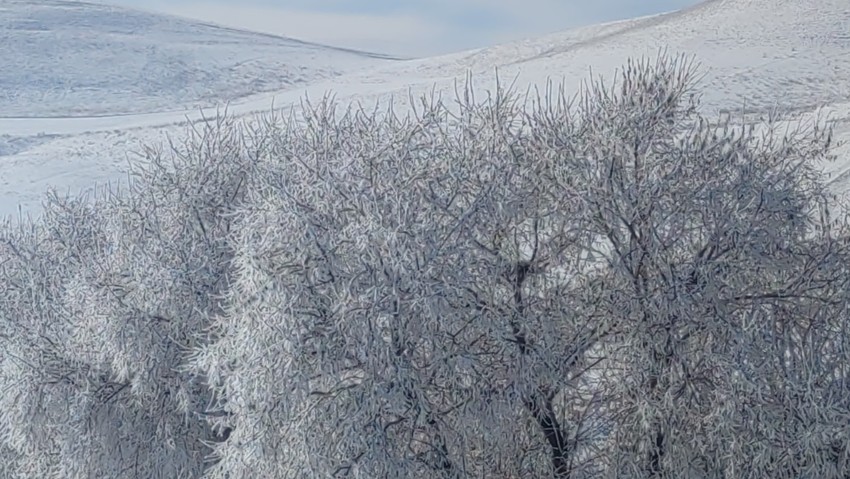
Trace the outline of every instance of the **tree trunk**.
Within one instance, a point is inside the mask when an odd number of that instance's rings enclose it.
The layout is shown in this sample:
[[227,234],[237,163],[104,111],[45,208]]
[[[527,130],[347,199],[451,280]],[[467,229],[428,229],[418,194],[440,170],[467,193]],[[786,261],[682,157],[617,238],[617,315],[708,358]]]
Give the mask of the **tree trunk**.
[[[554,479],[567,479],[571,478],[570,455],[570,447],[567,436],[558,421],[553,406],[551,397],[542,389],[538,388],[535,392],[528,394],[523,400],[525,406],[537,423],[549,446]],[[522,287],[531,267],[529,263],[522,262],[515,266],[513,281],[514,285],[514,299],[515,315],[512,322],[512,332],[521,354],[526,356],[529,347],[527,339],[520,326],[520,322],[524,315],[524,306]]]

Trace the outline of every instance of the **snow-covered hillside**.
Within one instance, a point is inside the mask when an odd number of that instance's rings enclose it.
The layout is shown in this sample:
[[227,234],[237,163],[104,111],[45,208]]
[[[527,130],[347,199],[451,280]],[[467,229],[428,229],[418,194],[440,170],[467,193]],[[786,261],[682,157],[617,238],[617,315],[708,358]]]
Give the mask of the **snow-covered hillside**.
[[0,117],[53,117],[127,114],[182,110],[202,105],[206,106],[256,93],[280,90],[339,75],[348,71],[388,61],[382,56],[312,44],[286,38],[213,26],[169,16],[153,14],[120,7],[60,0],[0,0],[0,43],[2,50],[0,73]]
[[[400,104],[408,98],[408,91],[421,92],[434,88],[452,95],[454,81],[471,71],[479,87],[490,88],[496,67],[504,81],[516,80],[520,91],[530,84],[541,85],[549,79],[565,82],[569,88],[577,88],[590,72],[608,77],[631,56],[656,55],[660,49],[691,54],[700,62],[705,75],[700,86],[708,112],[747,111],[749,117],[758,117],[773,109],[800,117],[824,110],[835,125],[838,140],[850,139],[850,4],[845,0],[710,0],[678,12],[588,27],[520,42],[427,59],[393,62],[376,61],[370,68],[326,78],[308,80],[294,88],[243,98],[231,106],[232,113],[241,114],[270,109],[273,97],[278,107],[298,101],[307,91],[314,97],[332,89],[340,101],[358,100],[368,103],[393,94]],[[177,135],[183,129],[177,124],[193,112],[167,112],[154,114],[91,118],[37,120],[0,119],[0,156],[0,182],[0,214],[13,213],[21,201],[26,211],[36,211],[40,195],[48,185],[57,185],[75,192],[96,182],[120,177],[129,151],[137,150],[142,142],[158,141],[165,132]],[[843,160],[826,168],[835,177],[835,189],[850,190],[850,148],[837,149]],[[260,50],[252,44],[232,45],[233,51],[244,49],[246,57]],[[33,51],[32,63],[44,65],[49,60]],[[322,49],[329,64],[334,65],[331,52]],[[130,101],[124,113],[136,111]],[[233,90],[235,98],[246,92]],[[348,53],[337,53],[349,61]]]

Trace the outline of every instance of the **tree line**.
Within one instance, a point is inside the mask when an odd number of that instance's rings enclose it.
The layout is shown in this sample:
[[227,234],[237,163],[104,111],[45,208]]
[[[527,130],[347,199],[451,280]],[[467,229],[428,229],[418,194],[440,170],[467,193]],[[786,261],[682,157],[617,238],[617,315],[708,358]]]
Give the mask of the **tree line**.
[[850,478],[850,288],[847,214],[825,187],[818,163],[832,158],[832,133],[819,122],[789,126],[776,117],[757,124],[706,117],[699,108],[698,69],[691,57],[662,56],[628,62],[611,85],[593,78],[575,95],[552,83],[523,95],[500,85],[488,92],[461,84],[452,102],[430,94],[404,109],[343,106],[328,97],[286,116],[281,113],[245,120],[222,116],[192,126],[186,142],[149,147],[126,184],[75,197],[48,194],[40,218],[5,223],[0,236],[0,477],[19,478],[555,478]]

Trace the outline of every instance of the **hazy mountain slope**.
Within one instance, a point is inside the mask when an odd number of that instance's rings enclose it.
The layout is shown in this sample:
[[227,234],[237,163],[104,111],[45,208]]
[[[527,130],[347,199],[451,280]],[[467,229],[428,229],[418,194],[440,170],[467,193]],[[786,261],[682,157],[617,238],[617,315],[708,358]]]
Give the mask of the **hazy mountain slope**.
[[[421,60],[379,63],[372,68],[307,83],[277,93],[257,96],[233,105],[231,112],[241,114],[270,109],[273,95],[278,107],[296,102],[308,91],[314,98],[332,89],[340,102],[359,101],[368,104],[393,94],[397,108],[402,108],[410,96],[433,89],[451,97],[456,80],[472,70],[477,88],[490,89],[495,67],[506,84],[514,79],[520,92],[530,85],[563,80],[569,88],[577,89],[590,71],[607,78],[630,57],[656,54],[660,49],[691,54],[701,63],[705,76],[700,86],[707,112],[746,109],[749,117],[757,118],[773,107],[796,116],[810,115],[819,108],[830,113],[839,140],[850,139],[850,3],[845,0],[711,0],[679,12],[593,26],[514,43]],[[21,201],[27,210],[36,211],[40,196],[49,184],[76,191],[98,181],[121,178],[128,150],[137,150],[141,142],[158,141],[164,132],[178,136],[183,127],[169,125],[185,119],[185,112],[98,119],[0,120],[0,131],[20,138],[0,141],[0,169],[0,214],[14,212]],[[835,190],[850,189],[850,147],[839,148],[842,160],[825,168],[834,175]],[[237,48],[255,51],[242,43]],[[30,136],[43,131],[48,136]]]
[[124,114],[193,108],[261,92],[285,89],[387,61],[378,55],[322,46],[285,38],[212,26],[174,17],[97,4],[56,0],[0,0],[0,43],[2,50],[0,73],[0,117],[50,117]]

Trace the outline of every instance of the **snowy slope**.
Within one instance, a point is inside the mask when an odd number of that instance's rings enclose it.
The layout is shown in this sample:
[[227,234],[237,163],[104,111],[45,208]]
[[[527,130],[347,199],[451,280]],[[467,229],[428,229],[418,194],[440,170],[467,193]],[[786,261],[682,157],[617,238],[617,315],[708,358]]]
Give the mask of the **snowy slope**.
[[589,70],[607,76],[630,57],[645,55],[653,56],[661,49],[695,55],[706,74],[702,85],[706,107],[713,109],[739,109],[745,106],[750,111],[766,111],[775,107],[785,111],[807,111],[818,106],[850,100],[850,3],[845,0],[709,0],[694,7],[677,12],[576,30],[518,44],[504,45],[457,55],[389,66],[383,71],[396,77],[435,79],[461,76],[467,67],[478,73],[492,73],[493,65],[498,64],[501,77],[512,79],[516,76],[520,84],[540,83],[549,78],[565,81],[576,88],[588,75]]
[[[746,110],[749,118],[757,118],[773,108],[802,118],[821,110],[829,113],[839,140],[850,139],[850,3],[846,0],[709,0],[689,9],[661,15],[593,26],[535,39],[427,59],[379,63],[367,69],[305,83],[295,88],[243,98],[230,107],[236,115],[270,109],[273,97],[277,106],[297,102],[306,91],[314,97],[332,89],[340,101],[356,100],[369,103],[393,94],[397,105],[405,103],[410,89],[415,93],[432,89],[452,95],[453,83],[471,70],[479,88],[491,88],[495,67],[505,82],[516,79],[518,90],[553,79],[576,89],[590,72],[608,77],[630,57],[656,54],[661,49],[692,54],[700,61],[705,76],[700,86],[707,112]],[[0,156],[5,149],[12,152],[0,157],[0,214],[13,212],[20,201],[28,211],[37,211],[38,198],[47,185],[59,185],[77,191],[96,181],[119,178],[129,150],[138,150],[140,143],[160,140],[165,132],[178,136],[182,128],[176,124],[186,119],[187,112],[167,112],[154,114],[105,118],[40,120],[0,119]],[[837,149],[843,160],[825,168],[835,176],[835,189],[850,190],[850,148]],[[2,132],[16,139],[2,140]]]
[[60,0],[0,0],[0,43],[2,50],[0,73],[0,117],[51,117],[129,114],[181,110],[215,103],[261,92],[280,90],[339,75],[352,70],[389,61],[382,56],[312,44],[286,38],[207,25],[175,17],[104,5]]

